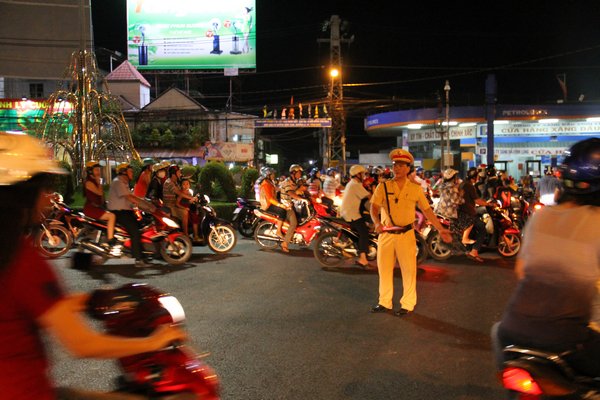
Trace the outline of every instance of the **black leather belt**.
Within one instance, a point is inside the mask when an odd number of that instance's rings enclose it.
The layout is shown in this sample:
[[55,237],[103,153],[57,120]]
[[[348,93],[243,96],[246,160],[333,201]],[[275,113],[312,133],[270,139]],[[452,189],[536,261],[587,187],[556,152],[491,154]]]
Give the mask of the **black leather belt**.
[[409,224],[404,226],[398,227],[399,226],[388,227],[384,227],[384,233],[397,234],[402,234],[407,232],[413,229],[413,224]]

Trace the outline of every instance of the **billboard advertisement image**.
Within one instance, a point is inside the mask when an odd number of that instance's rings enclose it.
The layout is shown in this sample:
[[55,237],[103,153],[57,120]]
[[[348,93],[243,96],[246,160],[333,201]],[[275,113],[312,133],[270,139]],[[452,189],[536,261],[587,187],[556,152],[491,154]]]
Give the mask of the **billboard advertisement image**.
[[128,60],[140,70],[183,69],[211,70],[229,68],[256,69],[256,13],[255,0],[221,0],[217,1],[197,0],[127,0]]

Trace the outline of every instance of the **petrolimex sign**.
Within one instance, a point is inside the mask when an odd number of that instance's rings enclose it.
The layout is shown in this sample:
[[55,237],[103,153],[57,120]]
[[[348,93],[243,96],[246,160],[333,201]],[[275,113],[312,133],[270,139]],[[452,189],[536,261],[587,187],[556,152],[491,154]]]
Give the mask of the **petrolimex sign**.
[[[507,137],[512,136],[566,136],[587,135],[600,132],[600,122],[574,121],[560,121],[556,123],[537,123],[539,122],[499,125],[494,125],[494,135]],[[487,136],[487,126],[483,125],[481,130],[479,136]]]

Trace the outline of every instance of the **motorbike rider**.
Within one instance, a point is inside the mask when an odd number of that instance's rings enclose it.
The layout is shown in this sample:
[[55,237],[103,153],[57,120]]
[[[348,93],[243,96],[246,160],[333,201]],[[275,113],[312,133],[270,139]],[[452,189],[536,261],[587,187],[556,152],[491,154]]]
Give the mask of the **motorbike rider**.
[[[259,190],[259,198],[261,206],[261,209],[271,213],[277,216],[277,236],[284,239],[284,236],[281,229],[284,221],[291,210],[290,207],[280,202],[277,197],[277,187],[275,181],[275,169],[266,166],[262,171],[263,172],[262,181]],[[288,248],[289,242],[285,242],[285,248]]]
[[[478,193],[474,186],[478,179],[479,175],[477,168],[473,167],[467,171],[467,175],[465,181],[460,185],[464,202],[458,207],[458,218],[456,226],[459,231],[463,232],[463,244],[473,244],[471,250],[465,255],[474,261],[481,262],[485,261],[479,255],[479,251],[485,239],[486,228],[482,220],[478,216],[475,206],[486,206],[487,202],[479,197]],[[475,242],[471,243],[469,236],[471,229],[475,229]]]
[[557,171],[553,170],[552,168],[548,167],[543,178],[538,182],[536,189],[535,195],[538,200],[543,204],[547,206],[556,205],[556,198],[560,191],[560,182],[557,176]]
[[344,188],[336,177],[337,172],[338,174],[338,169],[333,167],[329,167],[326,171],[326,175],[325,179],[323,183],[323,191],[324,195],[322,199],[323,204],[327,207],[330,213],[333,209],[334,199],[336,196],[336,191]]
[[108,207],[116,216],[117,222],[127,231],[130,236],[132,254],[136,261],[136,266],[141,267],[149,265],[143,258],[142,253],[141,237],[140,228],[131,204],[139,204],[142,200],[131,192],[129,188],[129,184],[133,178],[133,169],[130,164],[125,162],[118,165],[116,169],[117,176],[112,182],[110,186],[108,200]]
[[153,176],[148,187],[145,197],[151,199],[154,205],[158,207],[162,207],[163,203],[163,187],[164,181],[166,177],[167,170],[170,164],[166,161],[162,161],[164,162],[157,163],[152,166]]
[[297,225],[297,216],[294,210],[293,200],[296,200],[308,203],[309,201],[296,193],[298,189],[298,180],[302,178],[303,168],[297,164],[292,164],[289,168],[289,176],[281,183],[280,188],[281,201],[286,207],[290,207],[290,209],[287,213],[287,219],[289,226],[282,244],[282,251],[289,252],[289,244],[292,238]]
[[313,198],[321,199],[324,194],[322,187],[321,174],[320,168],[315,167],[311,169],[309,176],[308,185],[308,190],[310,194]]
[[188,200],[192,203],[196,202],[196,198],[192,196],[189,192],[185,192],[180,188],[179,184],[182,174],[181,169],[176,165],[171,165],[168,170],[168,179],[164,182],[163,189],[163,198],[165,207],[169,208],[172,215],[181,221],[182,229],[185,235],[188,235],[188,226],[189,210],[184,207],[177,206],[177,196]]
[[458,171],[448,167],[442,174],[443,182],[439,185],[440,195],[440,199],[435,208],[435,213],[440,215],[447,219],[451,220],[452,222],[451,226],[455,225],[455,221],[458,217],[458,208],[460,204],[464,202],[464,200],[461,194],[459,183]]
[[519,253],[515,269],[519,282],[508,303],[500,323],[494,326],[500,346],[496,348],[498,359],[501,363],[502,348],[510,344],[559,353],[570,351],[565,357],[569,365],[579,373],[592,377],[600,377],[600,333],[588,327],[594,304],[598,299],[597,283],[600,277],[600,239],[598,235],[598,227],[600,223],[600,138],[591,138],[577,143],[570,148],[560,168],[562,188],[556,207],[546,207],[535,213],[525,226],[523,245]]
[[152,167],[155,161],[151,158],[145,158],[142,163],[143,163],[142,169],[133,190],[134,195],[141,197],[145,197],[152,177]]
[[[173,342],[186,339],[184,333],[176,327],[162,326],[147,338],[126,338],[108,335],[98,332],[86,323],[84,316],[88,295],[68,293],[52,267],[37,252],[30,239],[24,237],[28,227],[39,223],[40,210],[45,206],[45,193],[50,193],[54,174],[64,173],[55,162],[48,158],[47,148],[39,141],[29,136],[0,133],[0,219],[3,223],[0,227],[0,309],[0,387],[2,391],[1,398],[16,400],[98,399],[100,394],[55,388],[49,374],[51,360],[46,352],[44,336],[49,333],[74,356],[89,358],[116,358],[158,350]],[[104,393],[102,399],[126,399],[123,394]]]
[[361,205],[363,200],[371,198],[371,194],[363,187],[363,177],[366,172],[366,168],[361,165],[353,165],[349,171],[351,179],[346,186],[344,191],[340,208],[340,212],[343,219],[349,222],[351,227],[358,235],[358,247],[359,257],[357,264],[364,268],[368,267],[368,261],[366,255],[368,251],[368,244],[369,232],[364,218],[361,212]]
[[111,246],[115,244],[114,231],[115,230],[116,218],[115,214],[105,209],[103,188],[101,182],[101,165],[96,161],[89,161],[86,165],[86,177],[84,185],[84,194],[86,199],[83,210],[83,213],[87,216],[95,219],[107,221],[107,245]]

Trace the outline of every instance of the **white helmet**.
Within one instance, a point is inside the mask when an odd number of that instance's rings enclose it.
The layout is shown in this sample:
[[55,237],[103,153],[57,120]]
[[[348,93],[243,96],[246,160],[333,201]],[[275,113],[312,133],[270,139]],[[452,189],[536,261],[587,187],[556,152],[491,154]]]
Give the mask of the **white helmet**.
[[359,174],[359,173],[363,173],[366,172],[366,168],[364,166],[360,165],[354,165],[350,168],[349,172],[351,177],[353,177]]
[[60,174],[66,174],[66,171],[58,166],[56,162],[52,160],[50,150],[39,140],[27,135],[15,134],[11,134],[4,132],[0,132],[0,185],[13,185],[18,183],[27,181],[34,176],[41,173]]

